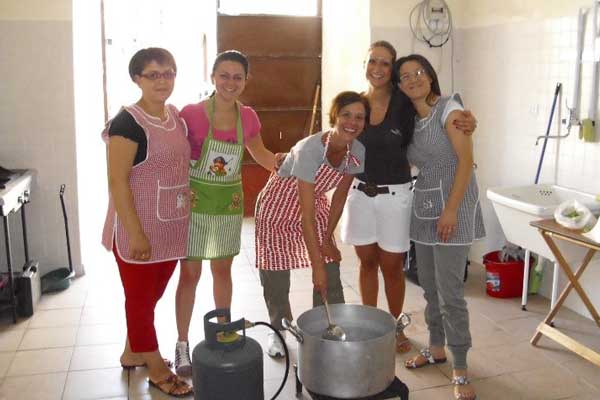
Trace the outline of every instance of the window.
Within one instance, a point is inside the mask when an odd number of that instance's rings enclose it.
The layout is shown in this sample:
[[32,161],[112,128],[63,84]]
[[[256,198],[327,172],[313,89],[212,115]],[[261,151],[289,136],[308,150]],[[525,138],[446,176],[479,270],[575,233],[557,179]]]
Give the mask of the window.
[[247,14],[273,14],[282,15],[305,16],[318,16],[318,0],[250,0],[220,0],[218,12],[222,14],[232,15]]

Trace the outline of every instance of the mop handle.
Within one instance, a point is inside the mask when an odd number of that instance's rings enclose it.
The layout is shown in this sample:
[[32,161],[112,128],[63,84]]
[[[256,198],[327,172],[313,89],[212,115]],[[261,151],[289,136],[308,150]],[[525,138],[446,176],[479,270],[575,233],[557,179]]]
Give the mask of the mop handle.
[[562,87],[562,85],[559,81],[556,86],[550,115],[546,132],[543,145],[542,151],[538,165],[537,171],[534,184],[538,184],[545,153],[546,147],[548,140],[548,136],[549,136],[552,123],[554,116],[555,109],[558,97]]

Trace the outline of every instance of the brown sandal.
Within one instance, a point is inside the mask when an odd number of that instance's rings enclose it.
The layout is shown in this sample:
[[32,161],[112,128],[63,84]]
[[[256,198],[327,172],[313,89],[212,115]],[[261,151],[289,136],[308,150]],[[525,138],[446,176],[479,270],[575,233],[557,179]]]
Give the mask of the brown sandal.
[[[133,370],[139,367],[140,368],[146,367],[148,366],[144,363],[140,364],[136,364],[130,365],[121,363],[121,367],[125,370]],[[174,365],[172,361],[166,358],[163,358],[165,364],[168,368],[172,368],[173,366]]]
[[412,345],[409,339],[407,338],[403,340],[397,340],[396,345],[396,352],[399,353],[406,353],[412,349]]
[[[148,382],[150,386],[154,387],[164,393],[171,396],[176,397],[184,397],[189,395],[193,393],[193,388],[184,381],[174,374],[158,382],[154,382],[148,377]],[[181,389],[185,390],[182,392],[178,391]],[[166,388],[165,385],[169,385]]]

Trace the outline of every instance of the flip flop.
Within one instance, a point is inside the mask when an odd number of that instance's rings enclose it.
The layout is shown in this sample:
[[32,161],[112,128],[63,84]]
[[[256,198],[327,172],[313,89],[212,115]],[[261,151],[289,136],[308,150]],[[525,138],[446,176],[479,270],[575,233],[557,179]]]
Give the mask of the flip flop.
[[439,364],[444,363],[448,360],[446,357],[436,359],[432,356],[429,348],[424,348],[419,351],[419,354],[425,358],[426,362],[422,364],[416,364],[416,357],[406,361],[405,364],[405,368],[410,369],[416,369],[431,365]]
[[[185,397],[193,393],[193,388],[184,381],[174,374],[173,374],[168,377],[162,380],[157,382],[153,382],[149,377],[148,380],[149,385],[170,396],[181,398],[181,397]],[[186,390],[180,393],[176,393],[180,388],[184,388]],[[167,390],[164,385],[169,385]]]
[[[139,367],[141,368],[143,367],[147,367],[146,363],[131,365],[129,365],[121,363],[121,367],[125,370],[133,370]],[[166,358],[163,358],[165,364],[168,368],[172,368],[174,364],[173,363],[172,361]]]

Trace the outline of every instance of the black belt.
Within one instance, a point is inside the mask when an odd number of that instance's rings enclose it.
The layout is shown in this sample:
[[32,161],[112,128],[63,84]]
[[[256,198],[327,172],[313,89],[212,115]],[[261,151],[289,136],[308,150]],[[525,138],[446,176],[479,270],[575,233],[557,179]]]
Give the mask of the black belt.
[[387,186],[378,186],[372,183],[362,183],[362,182],[355,186],[353,187],[363,192],[368,196],[370,197],[374,197],[378,195],[379,194],[389,194],[390,192],[389,187]]

